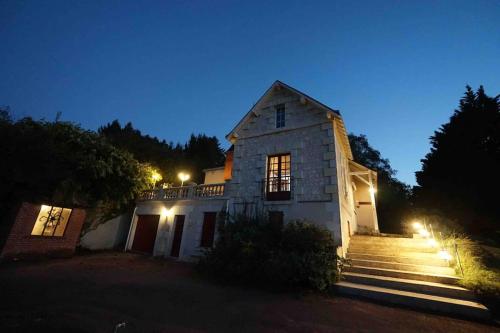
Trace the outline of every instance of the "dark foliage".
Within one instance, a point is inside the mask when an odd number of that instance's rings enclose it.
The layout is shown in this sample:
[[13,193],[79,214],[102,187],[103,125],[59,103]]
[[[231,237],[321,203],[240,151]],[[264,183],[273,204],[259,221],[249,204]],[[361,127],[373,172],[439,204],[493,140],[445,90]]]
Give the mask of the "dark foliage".
[[114,145],[130,152],[138,161],[151,164],[154,167],[159,169],[160,173],[163,177],[163,181],[169,183],[176,183],[180,181],[176,178],[179,171],[189,172],[192,176],[191,180],[197,183],[203,183],[203,169],[220,166],[224,164],[224,154],[216,137],[209,137],[203,134],[197,135],[191,135],[189,141],[184,145],[170,143],[148,135],[144,135],[138,130],[133,128],[132,123],[127,123],[124,127],[116,120],[100,128],[98,132],[102,135]]
[[28,117],[14,122],[5,111],[0,116],[0,155],[2,159],[0,166],[0,208],[2,223],[5,227],[7,217],[11,217],[10,213],[22,200],[38,203],[51,203],[66,206],[86,206],[104,205],[108,211],[122,211],[132,203],[136,195],[148,185],[149,179],[144,167],[137,162],[130,154],[114,147],[96,133],[84,130],[75,124],[64,122],[35,121]]
[[461,99],[459,109],[455,111],[448,122],[440,127],[431,138],[431,150],[422,161],[422,170],[416,173],[418,186],[415,190],[416,205],[441,211],[448,217],[457,221],[468,232],[474,234],[488,233],[498,229],[500,221],[500,205],[498,201],[498,191],[500,187],[500,178],[494,174],[500,169],[500,113],[499,96],[491,97],[486,95],[482,86],[475,92],[467,85],[465,96]]
[[382,232],[393,233],[398,233],[402,232],[404,218],[410,209],[409,199],[410,193],[410,187],[395,178],[396,171],[392,169],[388,160],[382,157],[379,151],[371,147],[365,135],[357,135],[350,133],[349,140],[355,161],[377,172],[378,188],[376,195],[376,203],[379,227]]
[[303,222],[291,222],[284,226],[270,222],[262,216],[250,217],[240,215],[233,221],[219,221],[219,237],[214,248],[208,251],[199,261],[198,268],[201,272],[225,281],[260,285],[273,288],[286,289],[304,288],[325,291],[338,279],[338,258],[336,254],[336,247],[329,231],[311,224]]

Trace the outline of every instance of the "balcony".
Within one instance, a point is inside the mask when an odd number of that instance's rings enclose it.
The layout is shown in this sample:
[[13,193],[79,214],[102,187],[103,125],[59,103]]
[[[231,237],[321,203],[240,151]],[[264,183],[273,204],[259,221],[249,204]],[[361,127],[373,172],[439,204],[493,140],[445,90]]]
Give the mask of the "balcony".
[[280,177],[271,177],[263,179],[261,183],[262,190],[262,194],[263,198],[267,201],[284,201],[291,200],[293,196],[294,182],[293,177],[287,176]]
[[219,184],[205,184],[193,186],[174,187],[163,189],[158,189],[148,190],[141,193],[137,201],[147,201],[164,200],[168,201],[179,200],[198,200],[216,198],[220,198],[224,196],[225,183],[221,183]]

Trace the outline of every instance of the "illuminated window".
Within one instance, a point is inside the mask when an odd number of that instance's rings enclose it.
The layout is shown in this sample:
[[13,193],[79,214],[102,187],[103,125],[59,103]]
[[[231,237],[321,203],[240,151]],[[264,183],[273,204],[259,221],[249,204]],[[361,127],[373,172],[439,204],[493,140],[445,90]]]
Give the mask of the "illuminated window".
[[56,237],[61,237],[63,236],[71,213],[71,209],[64,208],[51,206],[42,205],[33,229],[31,235],[37,236]]
[[284,104],[280,104],[275,107],[276,111],[276,128],[280,128],[285,127],[285,106]]
[[290,154],[281,154],[281,155],[268,156],[267,179],[266,184],[267,200],[289,200],[291,192],[291,161]]

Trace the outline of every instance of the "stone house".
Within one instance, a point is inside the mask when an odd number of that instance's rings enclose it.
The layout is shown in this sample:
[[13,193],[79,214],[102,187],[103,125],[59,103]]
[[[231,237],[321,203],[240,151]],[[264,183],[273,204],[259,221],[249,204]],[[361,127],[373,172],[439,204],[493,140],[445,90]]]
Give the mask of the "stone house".
[[227,155],[225,167],[205,170],[205,182],[201,185],[151,190],[143,193],[136,205],[125,249],[159,256],[176,257],[182,260],[190,260],[199,254],[203,248],[212,246],[216,235],[216,223],[218,214],[223,211],[232,214],[243,211],[249,213],[264,212],[272,219],[283,221],[303,220],[320,225],[330,230],[339,247],[339,254],[345,254],[351,235],[357,232],[379,233],[374,196],[376,189],[376,172],[354,162],[343,120],[339,112],[280,81],[276,81],[271,86],[226,137],[233,144]]

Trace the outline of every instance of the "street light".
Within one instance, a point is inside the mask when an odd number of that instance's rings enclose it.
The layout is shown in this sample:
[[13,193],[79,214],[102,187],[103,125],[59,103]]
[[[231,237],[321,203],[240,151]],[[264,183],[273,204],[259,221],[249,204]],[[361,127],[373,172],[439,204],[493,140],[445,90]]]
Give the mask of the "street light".
[[182,172],[181,171],[178,175],[178,177],[181,181],[181,187],[182,187],[184,182],[190,179],[190,175],[186,173]]

